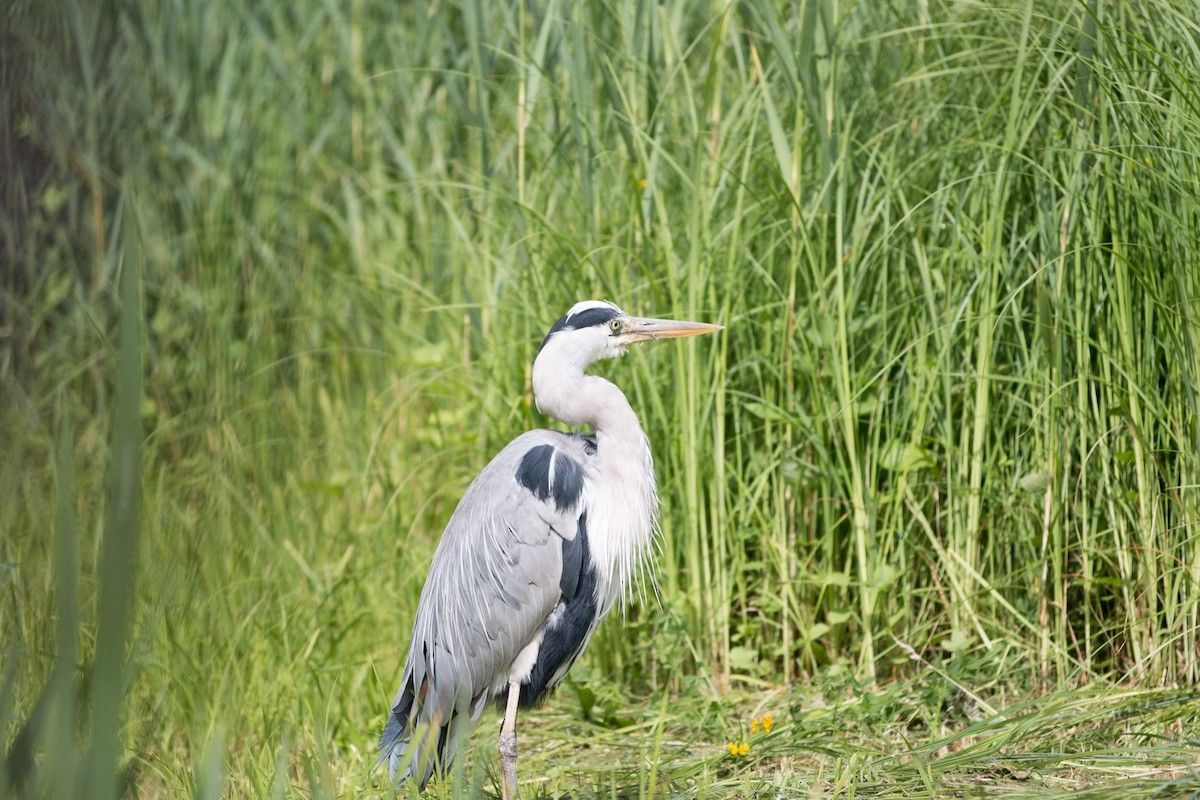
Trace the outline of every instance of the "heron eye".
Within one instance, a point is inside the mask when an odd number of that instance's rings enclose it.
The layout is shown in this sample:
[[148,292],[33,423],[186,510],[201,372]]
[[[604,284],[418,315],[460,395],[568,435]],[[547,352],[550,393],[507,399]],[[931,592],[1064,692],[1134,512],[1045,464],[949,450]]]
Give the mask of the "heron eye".
[[610,329],[614,334],[620,332],[622,328],[622,322],[618,319],[613,319],[609,324]]

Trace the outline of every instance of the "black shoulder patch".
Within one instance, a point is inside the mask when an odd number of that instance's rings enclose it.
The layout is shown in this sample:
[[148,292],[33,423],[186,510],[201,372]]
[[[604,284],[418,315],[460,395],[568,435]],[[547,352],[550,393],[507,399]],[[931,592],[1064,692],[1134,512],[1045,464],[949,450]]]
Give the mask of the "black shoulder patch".
[[553,498],[557,509],[561,511],[572,507],[577,504],[582,494],[584,477],[582,467],[570,456],[548,444],[534,446],[522,457],[515,475],[516,481],[542,501]]
[[556,507],[561,511],[574,506],[578,503],[583,492],[584,478],[582,467],[571,457],[560,451],[555,451],[552,493],[555,499]]
[[532,448],[522,457],[515,476],[518,482],[536,496],[540,500],[546,500],[550,494],[550,466],[555,451],[552,445],[540,445]]
[[[579,518],[575,540],[569,543],[564,541],[563,577],[559,584],[563,592],[561,614],[556,621],[547,625],[535,664],[526,683],[521,686],[520,707],[538,706],[549,696],[568,669],[584,650],[596,625],[598,610],[596,575],[588,549],[587,516],[585,511]],[[566,585],[571,583],[569,595]]]
[[619,316],[621,312],[609,307],[596,307],[581,311],[572,316],[565,315],[555,322],[539,347],[539,353],[553,334],[566,330],[576,330],[594,326],[607,324],[611,320]]

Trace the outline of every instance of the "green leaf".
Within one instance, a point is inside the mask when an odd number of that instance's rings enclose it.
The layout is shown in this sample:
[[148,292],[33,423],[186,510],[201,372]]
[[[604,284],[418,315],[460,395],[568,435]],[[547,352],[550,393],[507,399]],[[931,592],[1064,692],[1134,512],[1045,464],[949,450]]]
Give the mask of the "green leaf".
[[1019,485],[1023,491],[1031,493],[1042,493],[1050,484],[1051,476],[1045,473],[1032,472],[1025,475],[1019,479]]
[[885,588],[894,584],[902,574],[900,569],[890,564],[885,563],[876,567],[870,577],[868,584],[870,588],[877,590]]
[[800,421],[797,416],[790,414],[777,406],[758,401],[754,401],[744,405],[744,410],[750,414],[766,421],[775,422],[781,422],[789,424],[796,424]]
[[844,624],[851,619],[853,615],[851,611],[843,610],[841,611],[828,611],[826,614],[826,619],[831,626],[836,626]]
[[971,638],[964,632],[960,630],[956,630],[947,638],[938,643],[945,650],[952,653],[965,649],[971,642]]
[[847,572],[833,571],[813,576],[812,580],[818,585],[823,586],[849,587],[850,583],[850,578]]
[[875,412],[878,407],[878,397],[873,391],[862,395],[853,401],[853,407],[857,416],[869,416]]
[[894,439],[885,443],[879,458],[879,464],[883,469],[900,474],[926,468],[931,468],[934,464],[928,452],[914,443]]
[[811,627],[803,632],[804,640],[810,642],[827,634],[831,629],[829,625],[824,623],[814,623]]
[[756,651],[744,646],[730,648],[728,655],[730,668],[736,671],[746,673],[756,671],[759,661],[759,657]]
[[582,717],[586,719],[592,719],[592,711],[596,704],[596,695],[590,688],[578,682],[573,680],[568,676],[564,681],[567,687],[570,688],[575,695],[579,703]]

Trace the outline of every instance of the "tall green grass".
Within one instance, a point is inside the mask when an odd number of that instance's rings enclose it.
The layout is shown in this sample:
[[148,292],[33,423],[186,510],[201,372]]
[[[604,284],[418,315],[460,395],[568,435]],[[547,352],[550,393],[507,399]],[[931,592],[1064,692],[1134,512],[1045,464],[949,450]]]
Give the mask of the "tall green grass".
[[619,718],[616,686],[702,697],[811,682],[866,686],[907,678],[932,663],[984,698],[1079,685],[1190,686],[1200,677],[1197,348],[1200,283],[1200,40],[1190,3],[801,3],[673,4],[274,2],[17,2],[3,20],[0,414],[0,615],[5,781],[39,796],[128,781],[144,795],[284,795],[292,782],[322,796],[363,790],[372,741],[396,681],[422,580],[440,531],[471,476],[516,432],[549,423],[532,406],[529,366],[545,328],[578,298],[607,297],[631,311],[725,323],[719,338],[645,349],[599,369],[627,389],[652,441],[663,501],[660,595],[607,624],[574,676],[581,703]]

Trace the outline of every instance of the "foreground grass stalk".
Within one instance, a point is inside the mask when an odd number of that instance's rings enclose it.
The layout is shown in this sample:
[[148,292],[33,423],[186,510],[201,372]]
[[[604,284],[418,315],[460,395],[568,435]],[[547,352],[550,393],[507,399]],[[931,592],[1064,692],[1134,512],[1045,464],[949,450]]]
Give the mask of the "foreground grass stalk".
[[121,711],[125,695],[126,642],[131,626],[131,608],[134,597],[141,486],[141,442],[140,407],[142,395],[142,356],[141,253],[138,240],[139,232],[132,197],[124,196],[121,238],[123,248],[120,278],[121,321],[117,345],[116,391],[109,493],[100,574],[101,583],[96,650],[91,679],[94,688],[92,695],[90,746],[84,775],[97,800],[115,797],[119,745],[122,740]]
[[76,684],[77,660],[76,638],[78,627],[78,540],[74,507],[75,495],[75,431],[64,399],[60,394],[58,401],[57,455],[55,464],[57,504],[55,531],[56,546],[55,563],[57,574],[57,648],[54,668],[47,689],[57,712],[48,729],[46,741],[55,761],[55,797],[64,800],[74,797],[78,790],[77,775],[79,756],[75,743],[77,727],[76,701],[78,689]]

